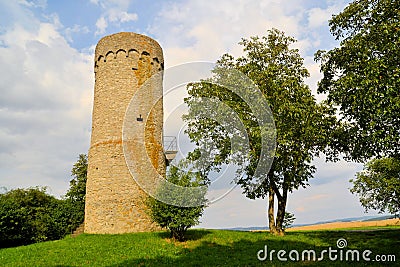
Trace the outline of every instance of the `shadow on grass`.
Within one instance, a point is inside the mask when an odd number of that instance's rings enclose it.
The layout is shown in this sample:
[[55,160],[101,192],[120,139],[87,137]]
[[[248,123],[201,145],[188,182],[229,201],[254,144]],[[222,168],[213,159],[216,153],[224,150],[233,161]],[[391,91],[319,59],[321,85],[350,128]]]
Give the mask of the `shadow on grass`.
[[[188,243],[175,243],[182,248],[174,255],[166,255],[153,257],[150,256],[143,258],[128,259],[112,266],[263,266],[267,265],[272,266],[352,266],[382,266],[382,262],[364,261],[361,257],[361,253],[367,249],[373,252],[370,256],[371,260],[377,254],[395,255],[397,262],[387,262],[384,266],[393,266],[400,261],[400,255],[398,249],[400,246],[400,230],[390,230],[386,231],[368,232],[363,234],[358,233],[339,231],[307,232],[293,232],[289,233],[283,238],[271,236],[269,233],[249,233],[248,237],[230,242],[227,240],[222,244],[220,239],[207,238],[209,231],[202,232],[200,231],[190,231],[191,240],[198,240],[196,244],[192,246]],[[312,250],[316,251],[316,259],[320,257],[322,251],[330,248],[340,251],[336,243],[339,238],[346,239],[348,246],[342,249],[345,256],[346,250],[354,250],[356,249],[360,251],[360,260],[339,260],[339,252],[337,260],[331,261],[326,253],[323,261],[319,261],[311,259],[301,260],[303,250]],[[300,257],[299,261],[291,261],[288,256],[291,250],[299,251]],[[268,249],[265,261],[260,261],[257,257],[258,251]],[[276,255],[279,250],[285,250],[287,261],[280,261]],[[260,257],[265,256],[265,252],[261,252]],[[270,256],[273,249],[272,262]],[[165,237],[164,232],[160,236]]]
[[0,242],[0,250],[2,249],[13,248],[21,246],[25,246],[27,245],[34,244],[34,242],[22,242],[9,240],[7,241]]
[[[193,229],[189,231],[188,231],[185,236],[185,241],[193,241],[198,240],[203,238],[207,235],[211,233],[210,231],[206,230],[197,230]],[[170,232],[164,231],[166,232],[159,232],[158,234],[161,238],[166,239],[172,238]]]

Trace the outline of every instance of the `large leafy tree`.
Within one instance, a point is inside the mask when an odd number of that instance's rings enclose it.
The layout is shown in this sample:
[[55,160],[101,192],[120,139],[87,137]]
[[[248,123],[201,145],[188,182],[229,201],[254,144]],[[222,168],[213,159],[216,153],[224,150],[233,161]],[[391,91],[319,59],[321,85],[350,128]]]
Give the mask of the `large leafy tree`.
[[358,0],[352,2],[340,13],[330,20],[331,33],[340,41],[340,46],[329,51],[318,51],[315,58],[321,62],[323,77],[319,84],[319,92],[328,93],[328,101],[338,107],[344,127],[338,146],[347,154],[348,158],[362,162],[375,158],[366,164],[363,172],[358,173],[355,179],[351,180],[354,184],[351,192],[359,194],[361,204],[367,209],[387,210],[392,213],[398,211],[399,175],[396,164],[400,159],[400,14],[400,2],[396,0]]
[[400,160],[393,158],[382,158],[378,159],[375,159],[367,163],[363,171],[358,173],[357,174],[355,179],[351,180],[354,184],[351,192],[359,195],[361,204],[366,210],[373,209],[382,212],[386,211],[392,214],[400,214]]
[[[241,165],[236,174],[236,183],[242,187],[247,197],[252,198],[269,198],[268,216],[270,231],[274,233],[283,234],[283,225],[288,194],[300,187],[306,187],[315,170],[315,166],[311,163],[314,156],[325,150],[333,136],[328,133],[336,128],[336,120],[332,109],[323,103],[318,104],[304,80],[309,74],[297,49],[289,48],[296,40],[287,36],[281,31],[274,29],[268,31],[267,36],[243,39],[241,43],[244,51],[244,56],[236,59],[230,55],[225,55],[218,61],[212,78],[196,83],[189,84],[188,89],[189,96],[185,100],[190,112],[183,118],[188,122],[187,132],[190,139],[198,146],[189,156],[190,160],[204,159],[202,152],[211,150],[209,144],[213,143],[210,155],[213,160],[205,161],[208,165],[202,170],[206,175],[210,170],[218,171],[222,165],[231,162]],[[253,176],[260,160],[262,146],[261,142],[263,135],[269,133],[258,124],[258,119],[246,102],[239,96],[224,86],[218,85],[230,83],[224,75],[226,69],[233,69],[241,72],[254,82],[270,105],[274,118],[276,130],[276,148],[274,160],[270,170],[265,169],[261,176],[261,182],[255,190]],[[229,120],[235,116],[226,116],[225,125],[210,117],[200,116],[198,111],[200,98],[211,98],[223,103],[236,113],[246,130],[249,146],[249,150],[232,153],[232,144],[234,136],[226,130]],[[278,201],[278,208],[275,220],[274,202],[276,197]],[[215,109],[214,113],[221,112]],[[206,109],[211,107],[201,107]]]
[[346,126],[339,143],[342,149],[352,160],[364,161],[374,157],[399,157],[400,151],[400,14],[400,0],[356,0],[349,4],[344,10],[329,21],[331,32],[336,39],[340,41],[340,46],[329,51],[318,51],[315,56],[317,61],[321,62],[322,79],[319,83],[318,92],[327,93],[329,102],[337,106],[342,120]]

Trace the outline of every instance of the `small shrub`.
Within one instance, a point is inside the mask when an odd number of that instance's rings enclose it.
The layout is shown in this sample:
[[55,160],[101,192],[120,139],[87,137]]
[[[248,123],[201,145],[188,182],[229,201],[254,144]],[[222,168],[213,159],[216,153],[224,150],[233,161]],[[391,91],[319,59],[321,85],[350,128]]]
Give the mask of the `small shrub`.
[[[201,197],[200,202],[204,204],[200,206],[190,207],[184,207],[171,205],[150,197],[148,203],[150,210],[150,215],[154,222],[164,228],[166,228],[171,232],[171,237],[179,241],[185,240],[185,232],[191,227],[197,225],[205,207],[205,200],[204,193]],[[192,187],[204,185],[204,179],[197,173],[186,172],[181,170],[177,167],[171,166],[167,174],[167,181],[173,184],[185,187]],[[194,196],[189,196],[173,194],[165,187],[161,186],[158,191],[158,196],[168,195],[168,199],[188,199],[192,197],[192,201]]]
[[295,220],[296,219],[294,215],[295,214],[293,214],[289,212],[285,212],[283,223],[283,227],[282,225],[283,230],[287,229],[287,228],[291,227],[291,226]]

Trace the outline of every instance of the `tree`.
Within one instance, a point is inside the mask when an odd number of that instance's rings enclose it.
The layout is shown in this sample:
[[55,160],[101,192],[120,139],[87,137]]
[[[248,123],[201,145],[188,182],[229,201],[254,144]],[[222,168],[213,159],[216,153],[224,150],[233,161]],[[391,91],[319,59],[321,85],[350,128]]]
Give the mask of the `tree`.
[[66,194],[66,197],[71,200],[74,201],[78,202],[84,205],[85,201],[86,190],[87,172],[88,163],[88,159],[86,154],[80,154],[76,163],[75,162],[71,171],[73,178],[70,182],[70,187]]
[[383,212],[387,211],[392,214],[400,214],[400,160],[395,158],[382,158],[380,159],[374,159],[367,163],[362,172],[358,172],[355,179],[349,180],[354,184],[351,193],[359,195],[361,204],[367,212],[370,209],[378,210],[379,212]]
[[46,193],[46,188],[31,188],[27,189],[16,189],[0,194],[0,247],[6,247],[30,244],[43,241],[60,239],[65,236],[67,225],[65,222],[66,214],[63,213],[64,209],[64,201],[55,198]]
[[[184,241],[186,231],[191,227],[197,225],[205,207],[206,200],[204,198],[200,201],[205,204],[203,205],[192,207],[184,207],[176,206],[165,203],[161,200],[165,194],[170,198],[189,198],[192,196],[186,195],[180,195],[176,194],[172,196],[169,194],[173,194],[177,192],[172,191],[167,187],[160,186],[157,195],[160,200],[150,197],[148,203],[151,219],[162,227],[167,229],[171,232],[171,237],[179,241]],[[198,173],[186,172],[180,169],[176,166],[170,166],[167,175],[167,181],[176,185],[187,187],[192,187],[204,185],[204,180]]]
[[65,196],[66,197],[67,205],[69,205],[71,210],[70,223],[70,227],[72,231],[78,227],[84,220],[85,202],[86,189],[87,173],[88,160],[86,154],[80,154],[76,163],[75,162],[71,171],[73,178],[70,182],[70,187]]
[[58,199],[53,196],[47,194],[45,187],[41,188],[37,187],[25,189],[16,189],[9,191],[3,189],[4,193],[0,193],[0,247],[5,247],[23,245],[44,241],[60,239],[74,230],[83,222],[84,218],[85,196],[87,165],[87,155],[81,154],[73,167],[72,172],[73,178],[70,183],[70,187],[64,199]]
[[[245,55],[237,59],[227,54],[222,56],[213,72],[213,78],[188,85],[188,96],[185,101],[189,108],[189,113],[183,117],[188,124],[186,132],[197,148],[188,156],[191,161],[205,158],[200,155],[206,151],[210,150],[209,145],[212,140],[213,145],[210,154],[212,159],[208,161],[203,171],[206,176],[211,170],[218,171],[222,165],[233,161],[240,166],[236,174],[235,180],[242,188],[248,198],[264,198],[268,195],[268,216],[270,231],[279,234],[284,234],[283,225],[288,193],[301,187],[306,187],[315,170],[315,166],[311,164],[312,159],[322,151],[326,152],[331,139],[336,137],[329,133],[337,127],[333,109],[324,103],[317,104],[304,80],[309,74],[297,49],[290,49],[290,45],[296,41],[292,38],[285,36],[283,32],[275,29],[268,31],[268,35],[263,37],[252,37],[241,41]],[[257,116],[242,98],[225,87],[218,85],[239,82],[227,77],[226,70],[238,70],[253,81],[269,104],[274,117],[276,130],[276,148],[274,160],[270,169],[266,169],[256,178],[263,182],[254,189],[254,174],[260,159],[262,145],[261,140],[264,135],[271,134],[259,125]],[[223,124],[209,117],[199,116],[198,108],[208,109],[205,105],[199,107],[199,102],[201,98],[214,99],[223,103],[236,113],[247,132],[249,143],[249,150],[232,153],[232,134],[227,131]],[[275,220],[274,202],[276,197],[278,201],[278,209]],[[226,115],[225,124],[238,124],[228,120],[234,116]],[[335,153],[329,153],[330,157],[335,158]],[[218,109],[213,113],[220,113]]]
[[342,151],[346,153],[349,158],[362,162],[373,157],[399,157],[400,153],[400,26],[400,2],[396,0],[357,0],[349,4],[344,10],[329,21],[331,32],[336,39],[341,41],[340,46],[329,51],[318,51],[315,55],[315,59],[321,63],[322,79],[319,83],[318,92],[328,94],[328,102],[338,106],[341,119],[345,125],[343,133],[338,145]]

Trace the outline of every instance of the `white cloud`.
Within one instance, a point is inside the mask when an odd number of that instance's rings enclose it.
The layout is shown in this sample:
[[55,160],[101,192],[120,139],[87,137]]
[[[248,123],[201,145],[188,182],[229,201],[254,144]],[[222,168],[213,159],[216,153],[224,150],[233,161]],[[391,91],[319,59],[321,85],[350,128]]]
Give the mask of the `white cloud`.
[[316,28],[328,23],[328,21],[331,17],[333,13],[333,12],[336,8],[333,6],[332,6],[327,9],[315,8],[311,9],[308,13],[308,24],[310,28]]
[[317,170],[314,176],[316,178],[311,180],[311,185],[328,184],[336,180],[341,179],[345,179],[342,181],[347,181],[354,176],[356,172],[362,170],[363,164],[359,163],[351,162],[344,161],[343,159],[339,161],[335,162],[326,162],[325,156],[314,159],[313,164],[317,165]]
[[90,2],[96,5],[99,5],[99,2],[101,1],[97,0],[90,0]]
[[300,21],[306,16],[305,10],[299,5],[288,4],[275,1],[242,1],[238,0],[230,1],[226,0],[214,2],[195,0],[170,3],[164,5],[151,26],[148,30],[151,34],[155,35],[164,48],[167,65],[175,65],[186,61],[205,60],[215,61],[222,54],[228,52],[236,56],[241,54],[241,49],[237,44],[242,38],[257,35],[265,35],[267,30],[274,27],[284,31],[289,35],[300,36],[303,31]]
[[134,13],[130,13],[123,11],[112,10],[109,15],[108,18],[110,22],[115,22],[122,23],[131,21],[135,21],[138,19],[138,15]]
[[[303,57],[312,55],[325,42],[334,39],[329,34],[328,26],[324,24],[333,12],[337,12],[343,8],[347,1],[329,2],[327,8],[305,8],[311,5],[317,6],[319,3],[304,0],[295,5],[288,1],[265,0],[261,1],[225,0],[214,2],[195,0],[170,2],[164,4],[148,29],[149,33],[157,38],[164,50],[166,66],[171,66],[190,61],[196,61],[201,60],[214,61],[227,52],[235,56],[242,55],[241,47],[237,44],[241,39],[256,35],[261,36],[266,34],[267,29],[277,28],[283,31],[288,35],[295,37],[298,41],[293,47],[298,48]],[[325,27],[316,27],[323,25]]]
[[40,0],[32,1],[22,0],[18,0],[18,4],[19,4],[29,7],[34,7],[45,8],[47,4],[47,0]]
[[328,24],[328,22],[332,17],[332,15],[337,14],[343,10],[344,6],[348,4],[349,1],[345,0],[342,0],[338,1],[328,1],[328,5],[326,8],[322,8],[318,7],[317,8],[313,8],[307,11],[308,15],[308,27],[311,28],[315,28],[323,26]]
[[[304,223],[312,223],[343,218],[349,218],[365,216],[364,209],[360,206],[359,201],[357,196],[350,193],[349,189],[351,185],[348,181],[348,177],[343,176],[338,179],[332,180],[329,185],[323,184],[320,185],[316,184],[304,189],[299,189],[289,196],[287,210],[295,214],[296,219],[295,223],[301,224]],[[377,214],[377,212],[372,212],[368,215]]]
[[311,196],[307,198],[305,199],[307,200],[314,201],[324,199],[330,196],[331,195],[325,194],[319,194]]
[[65,35],[67,40],[72,43],[73,41],[72,35],[76,33],[83,33],[85,34],[90,32],[88,27],[87,26],[83,26],[75,24],[73,27],[69,27],[65,29]]
[[109,26],[112,24],[118,26],[121,24],[130,22],[138,20],[138,15],[135,13],[126,12],[130,5],[130,1],[124,0],[114,0],[110,1],[100,0],[94,0],[96,1],[91,0],[91,2],[95,4],[100,6],[103,10],[101,17],[97,19],[96,25],[97,29],[96,31],[96,35],[104,34]]
[[305,82],[309,85],[310,89],[318,102],[319,102],[326,99],[327,95],[325,94],[319,94],[317,93],[318,81],[322,78],[322,74],[320,71],[320,64],[315,62],[313,58],[314,57],[305,57],[305,61],[304,62],[305,66],[309,72],[310,73],[310,77],[306,78]]
[[97,26],[96,35],[103,34],[104,34],[107,28],[108,24],[105,18],[104,17],[100,17],[96,22],[96,28]]
[[[361,170],[363,165],[341,161],[338,163],[325,163],[323,158],[314,161],[318,168],[315,178],[310,181],[312,185],[305,189],[301,188],[288,195],[287,211],[295,214],[297,224],[310,223],[329,220],[333,219],[357,217],[365,215],[363,208],[360,206],[357,196],[351,194],[349,190],[351,186],[349,179],[352,178],[357,171]],[[209,206],[205,211],[202,221],[199,227],[208,228],[218,228],[244,226],[267,226],[267,207],[268,203],[267,199],[262,199],[252,200],[248,199],[241,193],[241,189],[237,187],[223,198]],[[221,196],[226,193],[226,189],[220,189],[212,191],[211,195],[217,195]],[[377,214],[375,211],[369,214]]]
[[111,8],[116,7],[120,10],[127,10],[132,1],[130,0],[90,0],[91,3],[97,5],[101,6],[103,9],[107,9]]
[[93,84],[92,59],[90,55],[82,54],[70,47],[66,40],[61,36],[59,25],[56,20],[49,23],[44,23],[34,18],[28,9],[19,9],[17,5],[13,9],[21,16],[29,16],[33,18],[26,24],[16,21],[14,26],[1,33],[0,38],[2,45],[0,49],[0,69],[3,81],[0,86],[0,177],[1,185],[9,188],[34,186],[38,185],[51,187],[53,194],[58,195],[64,194],[68,186],[72,164],[79,153],[86,153],[89,145],[90,127],[90,118]]
[[[229,228],[241,226],[267,226],[267,200],[260,199],[254,200],[248,199],[242,194],[241,189],[237,187],[223,198],[207,207],[204,212],[204,215],[201,220],[201,224],[197,227],[204,228]],[[227,193],[222,188],[219,192],[213,192],[213,194],[221,195]]]

